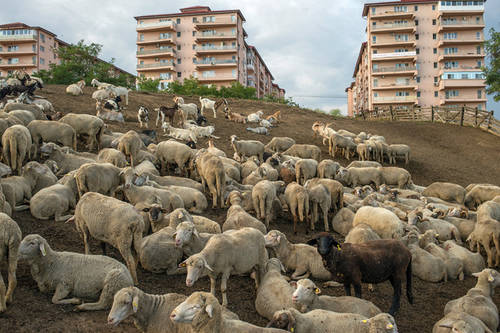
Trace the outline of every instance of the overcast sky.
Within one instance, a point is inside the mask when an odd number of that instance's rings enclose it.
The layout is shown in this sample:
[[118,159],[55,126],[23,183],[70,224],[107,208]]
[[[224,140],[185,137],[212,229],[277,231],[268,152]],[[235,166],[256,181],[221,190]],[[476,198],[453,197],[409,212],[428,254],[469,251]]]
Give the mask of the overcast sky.
[[[136,22],[132,17],[140,15],[170,13],[178,12],[179,8],[197,5],[207,5],[213,10],[240,9],[246,19],[245,28],[249,36],[246,42],[256,46],[279,85],[302,106],[327,110],[339,108],[346,112],[347,97],[344,90],[350,84],[361,42],[366,40],[365,28],[366,22],[361,16],[364,0],[321,0],[311,1],[281,0],[235,0],[191,1],[129,0],[114,1],[110,0],[37,0],[13,1],[1,0],[0,23],[21,22],[35,26],[41,26],[54,33],[61,39],[69,43],[76,43],[79,39],[104,45],[102,57],[105,61],[115,57],[117,66],[135,74]],[[488,31],[491,26],[500,31],[500,0],[490,0],[486,2],[485,18]],[[496,116],[500,117],[500,103],[495,103],[490,96],[488,100],[488,110],[495,110]]]

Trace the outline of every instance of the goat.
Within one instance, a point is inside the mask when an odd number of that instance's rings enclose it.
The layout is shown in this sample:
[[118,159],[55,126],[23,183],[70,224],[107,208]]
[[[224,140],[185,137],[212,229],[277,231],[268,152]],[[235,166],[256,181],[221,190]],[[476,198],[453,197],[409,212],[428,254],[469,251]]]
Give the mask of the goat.
[[161,122],[162,124],[165,122],[165,118],[166,116],[169,120],[170,124],[174,125],[173,124],[173,120],[175,115],[178,111],[178,104],[176,104],[172,107],[161,106],[158,108],[153,109],[158,112],[156,120],[156,126],[158,126],[158,122],[161,117]]
[[411,265],[412,257],[411,253],[405,245],[399,241],[386,239],[370,241],[360,244],[343,243],[342,245],[336,241],[332,236],[327,233],[321,233],[319,236],[308,241],[307,244],[312,245],[316,245],[318,253],[322,256],[325,268],[331,272],[333,280],[344,284],[344,288],[347,296],[351,296],[351,291],[350,287],[353,283],[356,297],[361,298],[361,282],[366,283],[379,283],[389,280],[393,286],[394,292],[392,303],[389,313],[393,316],[400,308],[401,284],[406,272],[406,292],[409,303],[413,305],[413,297],[411,289],[412,268]]
[[273,122],[279,123],[281,120],[281,111],[278,111],[273,114],[269,116],[268,115],[265,119],[271,122],[275,121]]
[[140,125],[141,129],[144,121],[146,124],[146,128],[148,128],[149,116],[149,111],[147,107],[141,106],[138,111],[138,115],[137,115]]

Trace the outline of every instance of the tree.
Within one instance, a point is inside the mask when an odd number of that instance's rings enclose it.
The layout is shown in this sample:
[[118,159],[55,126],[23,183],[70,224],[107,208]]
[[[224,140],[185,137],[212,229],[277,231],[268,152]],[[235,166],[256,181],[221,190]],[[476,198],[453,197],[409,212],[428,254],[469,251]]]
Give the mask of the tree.
[[59,47],[56,52],[61,64],[53,63],[49,65],[49,70],[41,70],[37,75],[41,77],[45,82],[55,84],[71,84],[83,79],[88,85],[94,77],[101,81],[122,86],[131,86],[134,82],[134,77],[123,73],[117,74],[113,67],[114,59],[107,63],[97,59],[102,49],[102,45],[94,43],[86,44],[81,39],[77,44],[73,44]]
[[138,83],[138,87],[139,91],[156,92],[158,92],[159,89],[160,79],[154,79],[142,77],[139,77]]
[[486,77],[486,82],[487,86],[486,91],[489,94],[493,94],[496,102],[500,101],[500,32],[496,32],[494,28],[490,28],[490,39],[485,42],[485,47],[488,57],[490,61],[490,66],[486,66],[482,69]]
[[330,110],[329,114],[332,116],[338,117],[342,117],[343,116],[340,109],[337,108],[335,109]]

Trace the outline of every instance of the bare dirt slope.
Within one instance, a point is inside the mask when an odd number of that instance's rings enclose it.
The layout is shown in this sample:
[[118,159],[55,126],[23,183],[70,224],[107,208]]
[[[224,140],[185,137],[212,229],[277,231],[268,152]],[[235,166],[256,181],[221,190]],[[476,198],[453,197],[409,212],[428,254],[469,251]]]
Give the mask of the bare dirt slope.
[[[249,101],[229,100],[233,111],[247,114],[262,109],[266,115],[281,109],[285,122],[273,130],[270,136],[255,135],[245,130],[247,125],[230,123],[220,114],[214,122],[212,114],[207,115],[209,122],[216,125],[217,146],[232,155],[228,136],[234,134],[246,139],[257,139],[267,143],[273,136],[291,136],[299,143],[313,143],[322,147],[323,157],[327,157],[327,149],[319,139],[312,139],[311,124],[317,120],[334,123],[333,128],[342,128],[355,132],[363,131],[386,136],[388,143],[406,143],[412,147],[411,163],[408,168],[417,184],[427,185],[435,181],[451,181],[466,185],[473,182],[488,182],[500,185],[500,139],[476,129],[427,123],[379,122],[367,122],[344,119],[334,119],[325,115],[287,107],[277,104]],[[14,294],[14,302],[5,313],[0,315],[0,332],[137,332],[130,320],[115,328],[108,327],[106,323],[107,312],[102,311],[83,313],[73,312],[73,306],[52,305],[51,295],[40,294],[26,264],[20,263],[18,271],[18,286]],[[463,296],[475,283],[475,279],[433,284],[414,278],[415,304],[411,307],[403,296],[401,309],[396,318],[400,332],[430,332],[434,323],[441,318],[446,301]],[[46,237],[54,250],[83,252],[83,244],[73,225],[36,220],[28,212],[14,213],[14,218],[19,224],[24,235],[36,233]],[[229,309],[237,313],[241,319],[260,325],[265,325],[267,321],[256,313],[254,308],[255,292],[252,279],[243,277],[230,277],[228,285]],[[186,288],[183,277],[167,277],[163,274],[153,274],[138,268],[139,288],[151,293],[177,292],[187,294],[197,290],[210,290],[207,277],[197,282],[193,288]],[[95,106],[90,97],[92,89],[86,87],[84,96],[74,97],[64,94],[64,86],[49,86],[38,94],[48,97],[58,111],[95,114]],[[128,122],[124,124],[110,124],[111,130],[124,132],[130,129],[137,129],[136,111],[139,105],[153,107],[172,104],[171,96],[131,93],[129,106],[125,114]],[[376,291],[371,293],[364,289],[362,295],[386,311],[390,305],[392,290],[388,282],[377,286]],[[281,230],[294,242],[304,242],[309,236],[299,233],[296,237],[292,233],[288,216],[283,216],[270,227]],[[209,210],[206,215],[222,224],[225,218],[225,210]],[[343,296],[343,289],[323,288],[323,294]],[[91,250],[95,255],[100,253],[99,244],[93,240]],[[123,262],[117,251],[111,250],[110,255]],[[500,296],[495,296],[494,302],[500,306]],[[195,99],[186,98],[186,102],[195,102]],[[348,161],[340,160],[341,164],[346,165]],[[199,147],[205,146],[205,142],[200,142]],[[6,277],[4,267],[1,274]]]

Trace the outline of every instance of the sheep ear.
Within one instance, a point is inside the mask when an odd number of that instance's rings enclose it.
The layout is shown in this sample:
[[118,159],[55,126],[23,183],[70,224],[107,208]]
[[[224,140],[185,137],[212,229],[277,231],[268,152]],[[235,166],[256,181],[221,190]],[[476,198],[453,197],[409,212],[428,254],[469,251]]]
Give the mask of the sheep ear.
[[213,270],[208,264],[205,259],[203,259],[204,265],[205,268],[213,272]]
[[133,312],[136,313],[137,313],[138,309],[138,304],[139,298],[137,295],[133,297],[132,306]]
[[316,295],[319,295],[321,293],[321,289],[319,288],[315,288],[314,291]]
[[481,276],[480,275],[480,273],[478,272],[474,273],[472,273],[472,276],[477,277]]
[[208,304],[205,308],[205,310],[209,317],[212,318],[213,316],[213,306],[212,304]]
[[193,233],[196,237],[199,237],[199,234],[196,228],[194,228]]
[[42,255],[42,256],[46,256],[46,252],[45,248],[44,243],[40,243],[39,246],[40,251]]

